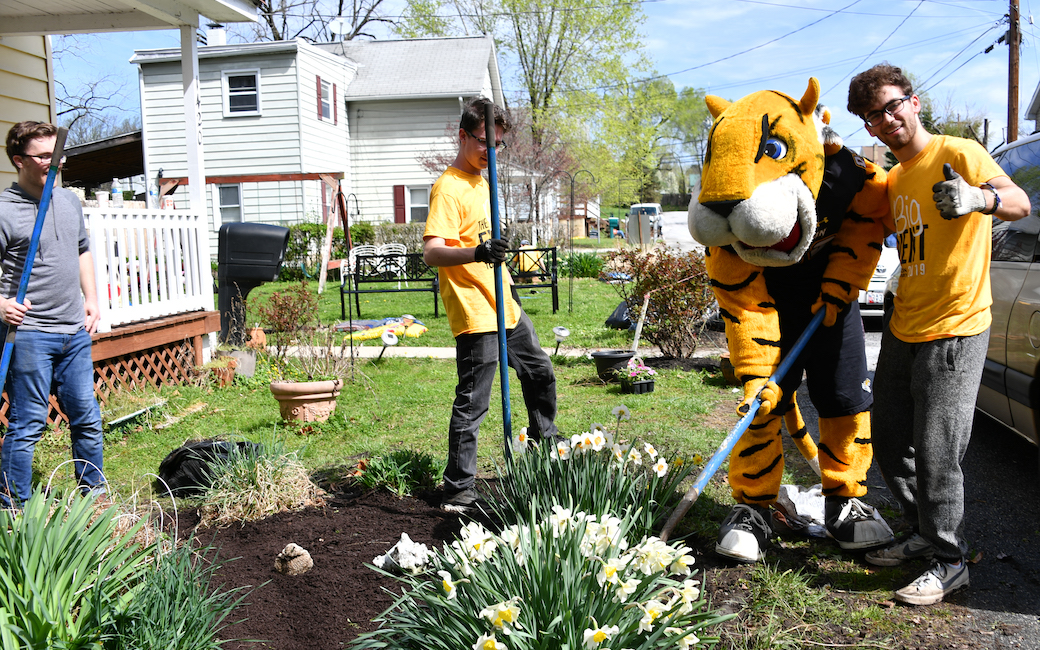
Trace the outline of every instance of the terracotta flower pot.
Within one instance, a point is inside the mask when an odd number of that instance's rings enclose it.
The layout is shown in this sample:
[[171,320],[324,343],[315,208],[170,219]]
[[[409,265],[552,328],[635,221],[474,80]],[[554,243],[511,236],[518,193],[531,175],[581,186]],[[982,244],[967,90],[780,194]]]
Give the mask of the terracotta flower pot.
[[296,382],[290,381],[274,381],[270,383],[270,390],[279,404],[282,418],[287,421],[318,422],[326,422],[336,408],[336,401],[343,383],[338,378],[333,380]]

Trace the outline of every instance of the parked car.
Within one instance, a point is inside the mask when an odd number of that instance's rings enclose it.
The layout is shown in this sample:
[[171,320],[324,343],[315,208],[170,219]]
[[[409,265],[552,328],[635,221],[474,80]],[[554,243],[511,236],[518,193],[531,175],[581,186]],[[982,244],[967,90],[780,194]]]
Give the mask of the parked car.
[[658,203],[638,203],[630,206],[629,218],[642,214],[647,214],[650,218],[650,225],[651,235],[657,237],[661,237],[663,225],[662,222],[663,211],[662,206]]
[[900,265],[899,257],[895,247],[895,235],[890,235],[884,242],[881,255],[867,289],[859,292],[859,307],[862,318],[881,318],[884,313],[884,300],[885,284],[893,273],[899,269]]
[[976,407],[1035,444],[1040,444],[1040,383],[1037,378],[1040,364],[1040,232],[1040,133],[1000,147],[993,153],[994,159],[1029,196],[1032,206],[1031,215],[1019,221],[1005,222],[994,218],[990,275],[993,298],[991,335],[984,372]]

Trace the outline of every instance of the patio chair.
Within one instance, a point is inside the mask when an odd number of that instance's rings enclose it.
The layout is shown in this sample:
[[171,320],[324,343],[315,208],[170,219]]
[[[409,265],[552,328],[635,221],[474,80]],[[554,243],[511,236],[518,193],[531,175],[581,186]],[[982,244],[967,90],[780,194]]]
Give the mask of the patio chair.
[[[383,262],[383,266],[381,270],[386,273],[398,276],[405,275],[406,271],[407,256],[407,248],[404,244],[398,243],[387,243],[378,247],[378,254],[386,256],[397,256],[395,257],[387,257]],[[400,288],[401,284],[400,279],[398,281],[398,288]],[[406,279],[404,287],[408,286]]]
[[350,249],[346,263],[341,265],[340,270],[340,276],[341,290],[344,283],[349,282],[349,278],[352,277],[356,269],[357,256],[368,255],[375,255],[379,253],[376,245],[366,244],[357,245]]

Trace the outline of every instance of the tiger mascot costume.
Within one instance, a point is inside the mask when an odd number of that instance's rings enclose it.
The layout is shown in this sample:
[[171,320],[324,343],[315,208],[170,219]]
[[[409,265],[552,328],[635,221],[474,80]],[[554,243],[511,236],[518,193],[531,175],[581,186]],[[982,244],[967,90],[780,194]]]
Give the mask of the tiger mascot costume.
[[[730,356],[745,393],[737,411],[744,415],[757,395],[762,407],[730,455],[729,481],[736,504],[722,524],[715,550],[722,555],[745,562],[760,561],[772,532],[769,508],[778,496],[784,463],[781,429],[782,416],[797,414],[792,398],[805,370],[810,396],[820,415],[819,467],[822,474],[826,531],[846,550],[884,545],[894,539],[890,528],[877,511],[857,498],[866,494],[865,478],[872,459],[869,410],[872,400],[857,293],[866,288],[881,253],[883,229],[881,220],[888,212],[884,170],[846,149],[829,124],[830,112],[818,105],[819,81],[812,77],[801,100],[773,91],[759,91],[732,103],[710,94],[705,100],[713,119],[698,197],[690,203],[688,218],[691,236],[706,247],[706,268],[726,326]],[[779,385],[768,380],[818,310],[826,310],[823,323]]]

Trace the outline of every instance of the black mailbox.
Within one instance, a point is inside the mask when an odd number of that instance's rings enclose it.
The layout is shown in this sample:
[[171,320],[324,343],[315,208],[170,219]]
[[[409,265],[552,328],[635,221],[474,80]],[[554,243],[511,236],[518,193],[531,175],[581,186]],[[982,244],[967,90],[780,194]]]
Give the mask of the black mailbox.
[[218,307],[221,317],[220,341],[233,345],[242,345],[245,341],[245,309],[246,299],[251,289],[265,282],[276,280],[283,260],[289,237],[289,229],[282,226],[258,223],[229,223],[221,226],[218,232]]

